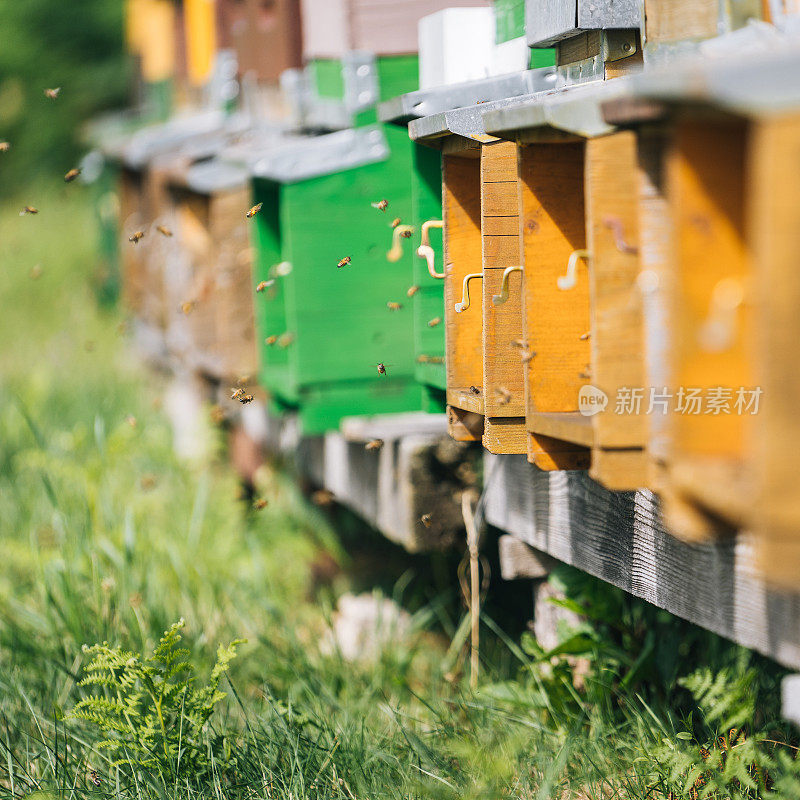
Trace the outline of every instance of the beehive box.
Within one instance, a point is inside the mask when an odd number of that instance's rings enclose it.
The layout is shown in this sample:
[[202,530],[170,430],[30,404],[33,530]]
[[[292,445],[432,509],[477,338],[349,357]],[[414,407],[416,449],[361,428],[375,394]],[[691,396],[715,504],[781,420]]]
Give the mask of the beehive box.
[[529,460],[544,469],[591,469],[592,476],[611,489],[632,489],[645,485],[647,477],[645,450],[647,433],[643,410],[623,403],[628,389],[644,390],[641,297],[638,287],[638,218],[636,212],[636,142],[631,132],[617,132],[598,119],[598,100],[607,90],[587,87],[485,114],[485,122],[489,131],[514,138],[519,147],[520,221],[524,331],[523,351]]
[[[267,281],[269,286],[256,300],[256,316],[261,360],[260,379],[278,403],[298,407],[304,430],[312,434],[336,428],[342,416],[420,409],[421,389],[414,379],[413,317],[406,299],[410,275],[386,259],[392,242],[391,215],[411,219],[411,200],[408,177],[412,167],[411,144],[404,132],[389,126],[372,126],[329,134],[278,151],[255,167],[254,200],[264,204],[253,221],[257,254],[255,282]],[[388,198],[392,211],[383,212],[370,205]],[[347,256],[352,260],[338,268],[337,264]],[[379,373],[378,364],[385,365],[385,374]]]
[[275,84],[283,70],[299,67],[301,63],[301,20],[299,0],[217,0],[218,27],[221,47],[232,48],[236,52],[240,73],[253,75],[257,81]]

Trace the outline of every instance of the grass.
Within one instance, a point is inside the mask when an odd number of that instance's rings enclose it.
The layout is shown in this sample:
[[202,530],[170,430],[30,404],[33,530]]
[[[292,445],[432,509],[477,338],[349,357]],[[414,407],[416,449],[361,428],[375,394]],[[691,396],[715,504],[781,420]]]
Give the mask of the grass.
[[[319,565],[343,558],[330,520],[306,502],[286,475],[265,468],[259,482],[270,506],[254,513],[224,460],[222,437],[217,431],[217,457],[192,466],[175,459],[160,401],[164,386],[132,358],[118,312],[99,311],[91,290],[95,230],[82,188],[40,186],[0,210],[0,536],[0,796],[182,798],[526,798],[797,798],[796,735],[778,720],[777,687],[782,672],[768,662],[569,569],[556,574],[570,605],[583,609],[587,620],[554,651],[544,654],[530,635],[507,634],[488,614],[484,620],[485,660],[479,692],[469,692],[451,640],[463,617],[444,585],[413,605],[411,633],[386,646],[374,660],[351,664],[324,646],[335,597],[357,581],[347,570],[320,586]],[[244,638],[226,674],[211,675],[219,646]],[[158,644],[165,632],[182,617],[181,643]],[[40,215],[18,217],[18,207],[35,199]],[[406,575],[394,587],[399,600],[409,596]],[[116,702],[126,709],[121,717],[107,704]],[[218,677],[224,699],[212,691]]]

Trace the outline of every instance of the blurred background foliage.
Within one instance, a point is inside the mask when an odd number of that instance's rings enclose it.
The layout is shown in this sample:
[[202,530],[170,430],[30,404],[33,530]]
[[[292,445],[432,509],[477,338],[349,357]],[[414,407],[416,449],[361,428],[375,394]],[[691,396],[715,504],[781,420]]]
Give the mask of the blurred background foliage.
[[[124,50],[123,0],[0,0],[0,16],[3,34],[0,50],[0,140],[11,142],[11,150],[0,159],[0,193],[6,196],[19,192],[21,186],[52,175],[60,176],[76,165],[85,148],[81,141],[82,126],[97,113],[127,105],[130,65]],[[44,89],[62,87],[58,100],[47,99]]]

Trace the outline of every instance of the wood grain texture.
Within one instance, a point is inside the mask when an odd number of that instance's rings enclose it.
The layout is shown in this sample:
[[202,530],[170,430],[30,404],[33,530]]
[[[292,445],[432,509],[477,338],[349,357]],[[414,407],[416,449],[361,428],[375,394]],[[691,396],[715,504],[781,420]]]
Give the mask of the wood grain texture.
[[800,372],[797,368],[798,343],[800,339],[800,275],[797,264],[800,247],[800,115],[795,114],[754,123],[751,156],[749,217],[751,224],[755,276],[754,299],[759,336],[756,382],[763,388],[763,406],[759,413],[755,452],[759,505],[754,521],[759,547],[759,562],[769,582],[788,587],[797,587],[800,580],[800,495],[797,483],[797,457],[800,450],[800,419],[797,412],[797,399],[800,395]]
[[544,472],[531,466],[520,456],[485,456],[486,521],[539,550],[598,577],[661,608],[770,657],[790,668],[800,669],[800,596],[769,590],[755,571],[753,536],[743,535],[716,543],[690,545],[669,536],[662,521],[658,499],[649,491],[618,493],[606,491],[582,472]]
[[465,275],[482,272],[481,253],[480,160],[443,155],[443,200],[445,280],[445,324],[448,403],[474,411],[474,405],[462,406],[458,398],[471,397],[469,386],[483,387],[482,294],[482,280],[473,280],[470,285],[471,307],[458,315],[453,306],[462,299],[462,283]]
[[[632,131],[622,131],[586,141],[586,166],[585,185],[587,244],[590,254],[592,385],[606,392],[610,407],[592,417],[595,448],[645,448],[647,441],[648,424],[645,405],[636,412],[616,414],[615,401],[622,390],[645,386],[644,339],[641,293],[637,283],[639,272],[639,234],[637,206],[636,134]],[[609,487],[633,489],[647,485],[646,461],[627,453],[593,460],[593,478]],[[642,474],[633,474],[632,466],[639,463],[643,469]]]
[[498,454],[527,454],[527,434],[524,416],[516,417],[494,417],[486,416],[482,441],[484,447],[488,452]]
[[670,42],[695,38],[705,38],[716,36],[718,31],[719,0],[644,0],[646,40],[651,43]]

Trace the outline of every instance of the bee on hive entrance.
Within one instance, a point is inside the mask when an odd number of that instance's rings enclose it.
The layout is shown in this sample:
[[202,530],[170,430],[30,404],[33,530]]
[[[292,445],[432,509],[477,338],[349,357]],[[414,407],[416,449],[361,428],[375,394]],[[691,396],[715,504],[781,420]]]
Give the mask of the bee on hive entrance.
[[67,172],[64,176],[64,182],[69,183],[73,181],[81,174],[81,170],[77,168],[73,168]]
[[377,202],[370,203],[372,207],[381,211],[385,212],[388,206],[388,202],[385,198]]
[[38,209],[34,207],[30,206],[25,206],[20,212],[20,217],[28,214],[32,214],[34,215],[39,213]]
[[278,339],[278,335],[272,335],[265,338],[265,342],[268,346],[272,346],[276,343]]
[[10,150],[11,144],[7,141],[1,141],[0,144],[0,152],[6,152]]
[[246,218],[249,219],[253,218],[257,214],[258,214],[262,207],[264,203],[258,203],[249,209],[246,213]]
[[411,298],[412,297],[418,292],[420,287],[416,285],[412,285],[407,291],[407,297]]
[[385,442],[381,439],[375,439],[365,444],[365,450],[372,451],[381,449]]
[[399,303],[391,301],[387,302],[387,308],[390,310],[398,310],[402,309],[402,305]]
[[425,528],[430,528],[432,523],[432,516],[430,513],[426,513],[420,516],[420,521]]
[[351,263],[352,258],[350,257],[352,256],[346,256],[340,260],[337,265],[337,268],[341,268]]
[[383,362],[379,362],[376,366],[378,373],[382,375],[386,375],[386,367]]
[[61,91],[61,87],[57,87],[55,88],[45,89],[44,93],[47,98],[53,100],[57,99]]
[[398,217],[393,220],[391,224],[391,228],[393,229],[398,227],[401,223],[402,222],[401,218]]
[[438,326],[441,322],[441,318],[439,317],[435,317],[428,322],[428,326],[432,328]]
[[268,501],[265,499],[257,499],[253,504],[253,508],[256,510],[262,510],[268,505]]
[[159,225],[156,230],[164,236],[168,238],[174,236],[171,230],[165,226]]
[[143,238],[145,234],[144,231],[138,231],[129,237],[129,242],[136,244]]

